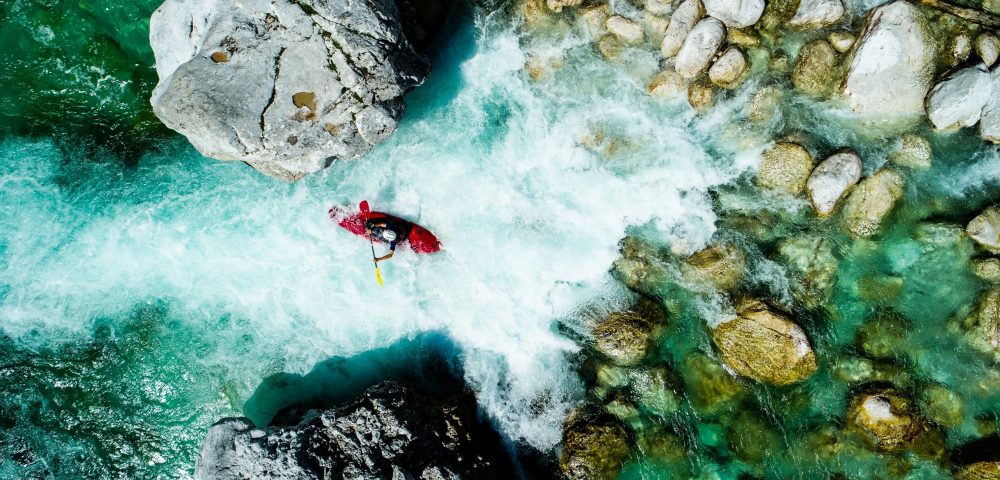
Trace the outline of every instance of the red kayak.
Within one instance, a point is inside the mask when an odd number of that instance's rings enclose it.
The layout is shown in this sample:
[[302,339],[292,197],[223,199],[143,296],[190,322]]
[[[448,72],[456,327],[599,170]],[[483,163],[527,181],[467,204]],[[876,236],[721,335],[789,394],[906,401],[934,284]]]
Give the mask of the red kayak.
[[[405,242],[399,243],[407,245],[415,252],[419,254],[428,254],[437,252],[441,250],[441,244],[434,234],[422,227],[406,220],[385,213],[372,211],[366,218],[375,219],[383,218],[405,223],[412,226]],[[363,212],[351,210],[347,206],[333,206],[329,211],[330,218],[343,228],[356,235],[366,237],[365,226],[366,217]],[[375,239],[375,243],[384,243],[379,239]]]

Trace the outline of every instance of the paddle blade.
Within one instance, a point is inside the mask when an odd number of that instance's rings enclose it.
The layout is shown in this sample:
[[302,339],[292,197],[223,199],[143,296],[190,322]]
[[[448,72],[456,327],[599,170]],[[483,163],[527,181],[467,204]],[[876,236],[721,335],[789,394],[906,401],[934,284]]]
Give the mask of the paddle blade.
[[367,201],[368,200],[362,200],[359,205],[360,209],[361,213],[362,213],[367,217],[370,213],[369,205]]
[[378,267],[376,264],[375,270],[377,281],[380,287],[383,286],[383,281]]

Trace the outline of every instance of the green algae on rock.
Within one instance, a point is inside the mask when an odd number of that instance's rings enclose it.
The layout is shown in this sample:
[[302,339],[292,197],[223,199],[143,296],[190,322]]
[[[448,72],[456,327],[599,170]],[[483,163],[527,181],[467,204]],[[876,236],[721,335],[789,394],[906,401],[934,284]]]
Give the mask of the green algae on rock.
[[568,417],[564,427],[562,453],[560,460],[560,467],[564,475],[573,480],[611,480],[616,477],[629,451],[631,441],[625,429],[617,421],[601,417],[594,417],[582,411],[576,411]]
[[759,300],[744,300],[737,305],[737,317],[714,327],[711,338],[720,351],[720,357],[727,366],[739,374],[756,380],[777,385],[787,385],[799,382],[811,376],[817,369],[816,357],[804,332],[800,327],[783,315],[778,313]]
[[631,308],[623,311],[611,312],[591,330],[594,341],[594,348],[608,358],[617,365],[624,366],[630,366],[638,364],[648,355],[659,330],[666,320],[666,313],[661,306],[650,300],[644,298]]
[[904,397],[890,390],[880,390],[870,393],[860,394],[851,401],[848,414],[850,428],[859,433],[874,448],[884,451],[898,451],[910,447],[918,435],[923,432],[925,427],[915,411],[911,402]]

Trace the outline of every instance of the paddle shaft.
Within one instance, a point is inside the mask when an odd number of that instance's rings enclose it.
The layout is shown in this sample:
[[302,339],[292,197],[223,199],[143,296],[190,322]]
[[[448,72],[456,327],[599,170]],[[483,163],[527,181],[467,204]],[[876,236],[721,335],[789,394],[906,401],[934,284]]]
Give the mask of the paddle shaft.
[[[375,267],[376,276],[378,284],[382,287],[383,283],[382,278],[380,273],[376,255],[374,249],[373,239],[370,231],[368,234],[373,260]],[[362,201],[360,205],[360,209],[364,215],[366,224],[365,228],[367,229],[367,223],[369,216],[370,210],[367,201]]]

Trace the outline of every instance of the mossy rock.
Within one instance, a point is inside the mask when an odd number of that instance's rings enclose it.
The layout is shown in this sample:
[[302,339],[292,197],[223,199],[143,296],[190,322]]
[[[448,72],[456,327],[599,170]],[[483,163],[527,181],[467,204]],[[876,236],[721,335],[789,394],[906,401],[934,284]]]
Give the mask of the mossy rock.
[[784,448],[782,436],[773,428],[749,410],[744,410],[729,424],[726,434],[729,445],[737,459],[752,464],[761,464],[775,452],[780,451]]
[[595,349],[606,357],[613,363],[620,366],[630,366],[639,364],[652,350],[654,341],[666,320],[666,312],[662,307],[653,301],[644,297],[634,306],[626,310],[609,313],[606,318],[599,322],[591,331]]
[[985,352],[993,352],[1000,355],[1000,286],[993,286],[981,295],[973,311],[962,323],[973,346]]
[[617,279],[634,291],[648,295],[655,296],[659,293],[659,289],[671,280],[671,274],[666,265],[665,259],[654,246],[638,238],[629,236],[624,238],[621,243],[621,256],[613,263],[612,271]]
[[1000,461],[984,461],[970,464],[958,468],[954,476],[955,480],[1000,480]]
[[857,331],[855,343],[866,355],[876,358],[882,358],[903,357],[907,355],[910,348],[908,340],[912,325],[905,319],[897,315],[889,313],[882,313],[865,322]]
[[733,291],[739,287],[743,279],[747,264],[746,255],[742,249],[729,242],[714,243],[690,256],[685,262],[683,271],[690,281],[697,283],[707,283],[722,291]]
[[762,161],[759,168],[756,183],[762,187],[791,195],[799,195],[804,192],[807,180],[813,169],[813,158],[805,148],[795,142],[779,142],[764,152]]
[[879,451],[894,452],[903,450],[910,447],[918,435],[924,431],[925,426],[908,399],[889,389],[882,389],[856,395],[852,400],[847,411],[849,428],[860,434],[869,445]]
[[816,357],[803,330],[784,315],[776,312],[759,300],[743,300],[737,306],[737,317],[714,327],[712,338],[720,353],[720,357],[727,366],[740,375],[759,381],[777,385],[787,385],[799,382],[811,376],[817,369]]
[[610,418],[577,411],[570,415],[564,427],[562,442],[562,453],[560,459],[560,469],[567,478],[573,480],[612,480],[617,476],[630,450],[630,440],[626,430],[619,422]]
[[825,304],[829,299],[833,289],[839,265],[838,259],[834,256],[832,243],[824,237],[816,236],[804,236],[789,239],[781,242],[778,249],[781,262],[789,271],[792,275],[790,287],[793,296],[807,308],[817,308]]
[[872,236],[880,229],[882,221],[893,209],[898,201],[903,195],[904,180],[898,173],[891,169],[883,168],[871,176],[864,179],[856,186],[849,196],[842,211],[842,221],[844,226],[854,238],[864,238]]
[[942,427],[953,428],[958,426],[964,421],[965,415],[965,408],[961,397],[953,391],[941,385],[932,385],[923,391],[922,398],[922,408],[929,420]]
[[809,95],[818,97],[830,95],[838,85],[840,80],[837,73],[839,69],[837,53],[831,44],[825,39],[819,39],[806,44],[800,51],[792,72],[792,82],[796,89]]
[[746,390],[722,365],[706,355],[698,353],[687,355],[684,361],[685,370],[684,375],[685,385],[692,399],[694,407],[701,413],[707,415],[716,415],[735,408],[745,395]]

